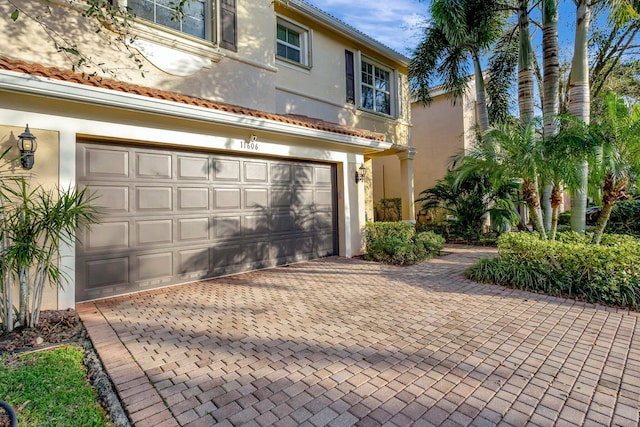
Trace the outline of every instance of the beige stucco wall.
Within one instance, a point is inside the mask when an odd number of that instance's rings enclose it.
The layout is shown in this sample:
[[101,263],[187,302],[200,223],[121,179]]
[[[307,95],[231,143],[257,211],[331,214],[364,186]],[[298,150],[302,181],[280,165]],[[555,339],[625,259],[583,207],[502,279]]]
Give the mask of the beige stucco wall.
[[[35,160],[33,168],[29,171],[22,169],[19,159],[8,163],[1,160],[0,176],[24,176],[28,179],[32,190],[40,185],[43,189],[54,191],[59,187],[59,132],[30,127],[31,134],[36,135],[37,149],[35,153]],[[16,144],[19,136],[25,129],[26,124],[18,126],[0,126],[0,152],[4,152],[8,147],[10,150],[7,155],[6,159],[18,159],[20,154]],[[57,309],[57,290],[50,285],[46,285],[43,300],[43,309]],[[17,284],[14,293],[14,303],[18,303]]]
[[412,110],[413,117],[412,142],[417,149],[414,172],[415,192],[416,196],[422,191],[435,185],[438,180],[444,177],[451,162],[451,157],[460,153],[465,148],[465,127],[464,106],[462,102],[452,105],[450,100],[444,96],[439,96],[434,99],[432,104],[426,107],[418,102],[414,104]]
[[[368,47],[357,43],[326,27],[321,26],[280,3],[276,3],[275,11],[282,18],[309,30],[311,42],[311,59],[309,67],[300,67],[277,59],[276,86],[277,90],[276,109],[278,113],[306,115],[345,125],[366,129],[385,134],[387,141],[402,145],[408,145],[410,114],[410,103],[406,65],[398,63],[383,57]],[[364,111],[351,104],[346,103],[345,50],[351,50],[356,58],[356,76],[359,72],[357,65],[357,55],[370,58],[395,71],[391,76],[394,85],[395,109],[393,117]]]
[[[84,69],[86,73],[96,72],[101,75],[132,83],[271,112],[275,111],[274,24],[273,6],[271,0],[257,0],[238,2],[238,53],[214,47],[213,43],[179,35],[167,36],[167,38],[154,37],[153,33],[166,35],[171,33],[140,21],[131,28],[132,34],[138,34],[138,39],[161,50],[152,52],[157,60],[150,61],[150,54],[143,55],[133,47],[132,50],[142,62],[142,69],[126,57],[130,54],[123,44],[115,40],[116,33],[104,29],[96,34],[93,21],[81,16],[79,8],[68,7],[65,1],[53,0],[48,14],[45,1],[25,0],[19,4],[29,14],[42,17],[42,21],[65,36],[68,45],[77,44],[79,50],[96,62],[104,65]],[[77,57],[72,55],[66,56],[56,50],[54,44],[41,27],[24,14],[14,23],[10,18],[12,7],[10,3],[0,2],[0,46],[11,46],[10,50],[0,48],[0,54],[23,60],[70,70]],[[187,50],[167,47],[172,44],[179,46],[184,43],[195,46],[203,52],[220,52],[219,62],[210,61],[206,56],[186,55]],[[184,76],[176,75],[159,68],[166,61],[187,65],[196,67],[191,74]],[[194,64],[206,64],[202,68]]]

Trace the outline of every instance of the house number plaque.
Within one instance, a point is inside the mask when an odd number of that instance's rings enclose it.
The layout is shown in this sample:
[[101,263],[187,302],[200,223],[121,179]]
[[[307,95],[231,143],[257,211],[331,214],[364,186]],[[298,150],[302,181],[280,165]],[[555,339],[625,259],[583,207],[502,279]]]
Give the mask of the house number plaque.
[[252,135],[248,141],[241,141],[240,144],[240,148],[246,150],[257,151],[258,149],[257,136],[253,135]]

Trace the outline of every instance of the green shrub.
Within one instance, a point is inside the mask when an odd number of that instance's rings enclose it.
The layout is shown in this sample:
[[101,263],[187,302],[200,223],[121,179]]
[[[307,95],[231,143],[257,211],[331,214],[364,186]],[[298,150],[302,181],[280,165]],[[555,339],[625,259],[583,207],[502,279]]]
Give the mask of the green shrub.
[[566,295],[590,302],[637,308],[640,304],[640,239],[621,235],[604,235],[601,245],[591,245],[589,233],[583,235],[570,233],[559,233],[557,241],[542,240],[534,233],[508,233],[498,239],[499,257],[493,260],[483,261],[470,268],[467,272],[468,277],[474,280],[506,285],[521,289],[544,292],[553,295]]
[[431,232],[424,232],[416,233],[414,225],[409,223],[391,222],[371,222],[366,225],[365,231],[367,252],[364,258],[375,261],[398,265],[411,265],[433,256],[443,247],[444,238]]
[[626,234],[640,237],[640,199],[628,200],[617,202],[608,221],[606,231],[609,233]]

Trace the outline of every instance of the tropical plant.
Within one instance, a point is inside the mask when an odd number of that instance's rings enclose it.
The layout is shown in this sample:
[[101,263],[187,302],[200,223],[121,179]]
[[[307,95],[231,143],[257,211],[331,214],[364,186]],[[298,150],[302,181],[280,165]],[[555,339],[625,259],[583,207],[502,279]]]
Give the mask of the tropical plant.
[[483,232],[484,226],[488,214],[492,225],[496,230],[509,229],[515,219],[514,210],[514,201],[517,197],[518,182],[510,181],[502,183],[497,187],[493,187],[488,177],[476,173],[472,173],[460,179],[456,170],[451,170],[433,187],[421,192],[415,203],[421,203],[421,210],[426,211],[443,210],[447,216],[446,222],[450,225],[451,234],[462,238],[467,241],[477,241]]
[[555,239],[558,223],[559,211],[563,198],[563,191],[567,189],[572,191],[580,187],[582,181],[577,165],[593,156],[594,150],[600,143],[599,139],[594,137],[592,129],[581,121],[569,116],[560,116],[557,120],[558,133],[548,136],[541,141],[543,158],[539,168],[542,182],[551,189],[548,195],[551,207],[551,220],[549,228],[549,236],[551,240]]
[[472,64],[474,72],[476,99],[478,111],[478,126],[481,132],[488,129],[489,121],[484,80],[481,63],[482,55],[499,38],[504,20],[504,15],[500,10],[499,2],[495,1],[469,0],[465,1],[453,0],[434,0],[431,4],[432,21],[425,31],[424,38],[413,53],[409,68],[409,76],[413,84],[413,90],[419,100],[426,104],[431,103],[431,90],[435,80],[442,78],[444,91],[455,100],[461,98],[466,90],[470,74],[468,64]]
[[[14,329],[16,319],[21,327],[32,327],[37,325],[42,304],[45,285],[62,286],[65,276],[58,266],[61,244],[71,242],[78,227],[96,222],[96,212],[85,189],[47,190],[39,186],[32,188],[28,176],[3,176],[0,186],[0,289],[1,295],[0,314],[4,331],[8,332]],[[19,287],[17,320],[15,316],[15,306],[13,292],[15,283]]]
[[521,198],[527,207],[534,230],[538,231],[542,236],[547,237],[539,212],[540,208],[539,186],[538,182],[539,166],[543,160],[541,146],[536,130],[536,120],[525,123],[515,120],[496,125],[483,135],[481,140],[468,151],[464,160],[459,167],[460,178],[475,174],[486,175],[495,187],[499,187],[501,183],[511,182],[517,179],[521,184]]
[[627,107],[623,98],[615,94],[609,94],[608,99],[608,113],[600,128],[602,132],[602,143],[601,154],[593,169],[593,178],[602,185],[602,209],[597,221],[592,243],[599,244],[616,201],[627,199],[626,191],[631,178],[640,170],[640,104],[632,107]]

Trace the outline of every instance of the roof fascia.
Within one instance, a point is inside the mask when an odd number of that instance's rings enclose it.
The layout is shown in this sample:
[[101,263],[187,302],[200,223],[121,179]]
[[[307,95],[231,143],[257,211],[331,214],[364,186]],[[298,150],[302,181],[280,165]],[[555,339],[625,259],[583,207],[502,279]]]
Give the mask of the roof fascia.
[[0,90],[95,105],[193,120],[260,131],[271,132],[291,136],[319,139],[326,142],[338,144],[369,151],[381,151],[387,149],[393,145],[388,142],[377,141],[270,120],[196,106],[134,94],[53,79],[0,69]]

